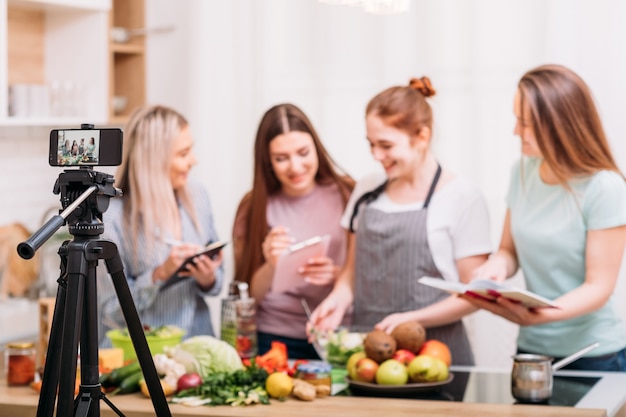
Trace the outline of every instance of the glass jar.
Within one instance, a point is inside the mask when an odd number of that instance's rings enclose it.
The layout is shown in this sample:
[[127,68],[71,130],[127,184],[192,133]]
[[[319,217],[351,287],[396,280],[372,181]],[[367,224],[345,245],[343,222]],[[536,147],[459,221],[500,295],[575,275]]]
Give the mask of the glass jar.
[[35,356],[36,350],[32,342],[16,342],[8,344],[5,353],[5,365],[7,380],[7,385],[12,386],[28,385],[34,381],[36,364],[36,360]]
[[326,385],[330,388],[332,383],[331,380],[331,373],[332,367],[329,363],[323,362],[309,362],[299,364],[296,371],[296,378],[301,379],[313,385]]

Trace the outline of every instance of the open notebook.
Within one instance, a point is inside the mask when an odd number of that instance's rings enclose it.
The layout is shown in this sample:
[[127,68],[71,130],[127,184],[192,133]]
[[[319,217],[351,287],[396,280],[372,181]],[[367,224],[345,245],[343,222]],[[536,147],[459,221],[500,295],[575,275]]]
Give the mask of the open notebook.
[[492,300],[501,296],[519,302],[524,306],[536,308],[541,307],[551,307],[558,308],[556,304],[551,300],[526,290],[504,285],[494,281],[481,279],[472,281],[468,284],[464,284],[459,282],[451,282],[440,278],[426,277],[419,278],[417,282],[455,294],[461,294],[468,293],[478,295],[484,298]]

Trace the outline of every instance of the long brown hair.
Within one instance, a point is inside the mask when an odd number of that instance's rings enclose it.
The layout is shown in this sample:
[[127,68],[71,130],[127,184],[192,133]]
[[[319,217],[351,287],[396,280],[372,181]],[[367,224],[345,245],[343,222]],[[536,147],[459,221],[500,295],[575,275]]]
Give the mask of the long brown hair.
[[562,185],[569,189],[566,182],[574,176],[591,174],[601,170],[613,171],[621,174],[613,157],[598,113],[590,89],[582,78],[568,68],[558,65],[543,65],[529,71],[520,80],[518,86],[523,120],[530,120],[533,132],[544,159]]
[[[263,116],[258,127],[254,148],[254,168],[253,187],[243,198],[238,207],[236,218],[245,218],[245,228],[246,234],[243,249],[240,254],[235,253],[235,280],[249,282],[255,272],[265,261],[261,247],[264,239],[268,232],[267,213],[267,207],[268,197],[280,192],[282,185],[274,173],[271,165],[269,145],[272,140],[282,134],[294,131],[304,132],[311,135],[318,156],[319,166],[315,178],[317,184],[337,184],[345,203],[354,185],[352,178],[340,172],[324,147],[312,123],[302,110],[293,104],[286,103],[273,106]],[[233,236],[234,242],[237,236]]]

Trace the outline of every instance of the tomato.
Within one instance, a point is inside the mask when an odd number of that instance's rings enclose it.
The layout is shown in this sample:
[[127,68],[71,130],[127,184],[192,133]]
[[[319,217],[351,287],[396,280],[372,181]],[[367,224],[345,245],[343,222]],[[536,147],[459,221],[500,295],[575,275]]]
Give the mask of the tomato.
[[239,334],[236,339],[236,350],[240,353],[244,352],[248,352],[251,349],[252,343],[249,337],[245,336],[240,336]]
[[426,341],[420,350],[418,355],[425,355],[442,360],[449,368],[451,364],[452,359],[450,350],[448,346],[444,343],[438,340],[432,339]]

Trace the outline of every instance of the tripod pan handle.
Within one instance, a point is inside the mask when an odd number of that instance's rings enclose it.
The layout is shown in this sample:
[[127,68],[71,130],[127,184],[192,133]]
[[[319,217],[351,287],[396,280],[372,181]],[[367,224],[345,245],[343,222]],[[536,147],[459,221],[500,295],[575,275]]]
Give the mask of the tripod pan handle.
[[24,259],[31,259],[34,255],[36,250],[44,243],[65,223],[65,219],[60,215],[56,215],[46,222],[43,226],[24,242],[19,243],[17,247],[17,251],[20,257]]

